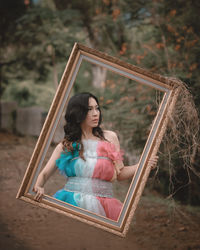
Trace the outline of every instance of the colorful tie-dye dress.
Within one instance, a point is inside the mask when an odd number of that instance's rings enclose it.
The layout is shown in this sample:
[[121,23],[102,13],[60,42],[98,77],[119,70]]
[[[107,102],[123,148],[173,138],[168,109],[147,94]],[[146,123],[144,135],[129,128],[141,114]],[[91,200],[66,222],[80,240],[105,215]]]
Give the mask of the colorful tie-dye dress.
[[72,145],[74,149],[73,152],[62,152],[60,158],[56,160],[56,165],[62,174],[67,175],[67,182],[64,188],[56,192],[54,196],[57,199],[71,204],[116,221],[120,213],[122,206],[121,202],[113,197],[112,188],[112,182],[116,177],[116,170],[113,161],[121,160],[121,154],[115,150],[115,146],[111,143],[106,141],[94,140],[90,139],[82,141],[84,150],[83,154],[84,158],[83,160],[79,155],[80,144],[74,142]]

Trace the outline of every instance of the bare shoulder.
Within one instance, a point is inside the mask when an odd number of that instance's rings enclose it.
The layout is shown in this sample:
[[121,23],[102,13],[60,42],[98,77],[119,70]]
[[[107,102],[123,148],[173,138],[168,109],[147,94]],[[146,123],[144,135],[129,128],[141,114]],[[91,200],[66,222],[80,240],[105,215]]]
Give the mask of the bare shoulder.
[[117,134],[113,131],[107,130],[102,131],[104,132],[104,135],[107,140],[115,144],[118,140],[118,138]]
[[59,145],[58,143],[55,149],[56,152],[61,153],[63,150],[63,145],[60,141]]

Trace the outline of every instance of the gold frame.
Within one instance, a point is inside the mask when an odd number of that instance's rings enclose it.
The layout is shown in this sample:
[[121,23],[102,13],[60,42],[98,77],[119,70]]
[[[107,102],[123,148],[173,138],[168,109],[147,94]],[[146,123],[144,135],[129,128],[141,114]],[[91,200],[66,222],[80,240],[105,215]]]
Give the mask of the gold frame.
[[[168,119],[174,107],[179,91],[179,85],[177,81],[168,79],[162,76],[154,74],[150,72],[127,63],[106,54],[85,46],[81,44],[75,43],[58,88],[39,137],[24,177],[18,192],[17,198],[41,207],[49,209],[76,219],[120,236],[125,237],[129,227],[136,208],[147,180],[150,170],[147,166],[147,161],[152,155],[156,155],[166,128]],[[121,213],[117,222],[79,208],[73,206],[57,200],[51,196],[45,195],[41,202],[34,201],[34,192],[32,191],[35,180],[39,172],[52,139],[64,108],[67,102],[82,60],[85,60],[113,71],[113,72],[147,85],[164,92],[163,98],[153,124],[142,154],[139,163],[136,173],[131,183],[127,194],[124,203]]]

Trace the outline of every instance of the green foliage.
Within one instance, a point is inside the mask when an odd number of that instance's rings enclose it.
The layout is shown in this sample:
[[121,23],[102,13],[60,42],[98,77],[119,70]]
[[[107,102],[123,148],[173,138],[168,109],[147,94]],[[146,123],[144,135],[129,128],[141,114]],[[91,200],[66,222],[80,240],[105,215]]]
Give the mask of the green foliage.
[[62,62],[66,63],[68,57],[71,51],[73,44],[78,40],[82,41],[85,36],[82,30],[82,25],[78,16],[81,14],[76,10],[66,10],[58,11],[50,9],[46,7],[36,6],[37,7],[28,8],[25,14],[15,21],[15,30],[14,34],[10,34],[10,44],[6,46],[4,56],[1,60],[2,74],[1,73],[2,91],[3,91],[9,83],[13,82],[13,78],[17,79],[19,83],[24,80],[32,80],[39,84],[43,84],[48,78],[50,73],[55,69],[57,64],[61,65]]
[[51,86],[51,82],[47,83],[45,84],[47,85],[35,85],[35,83],[31,80],[25,80],[27,81],[16,82],[9,85],[4,93],[3,98],[4,101],[8,101],[12,100],[17,102],[20,106],[24,107],[31,106],[42,106],[47,112],[49,108],[55,94],[54,90]]
[[81,64],[81,66],[77,75],[76,80],[74,84],[74,92],[78,93],[83,92],[88,92],[86,91],[92,92],[93,87],[92,84],[92,75],[91,66],[89,62],[83,61]]
[[[81,26],[78,22],[79,27],[70,21],[76,13],[77,16],[79,14],[75,11],[62,11],[61,13],[44,8],[34,8],[29,11],[22,18],[18,20],[18,28],[16,32],[16,36],[18,40],[22,46],[22,51],[20,56],[22,67],[28,68],[29,72],[31,70],[38,72],[37,79],[40,80],[44,80],[49,72],[49,67],[56,63],[56,58],[59,58],[59,63],[66,60],[71,50],[72,46],[76,40],[76,32],[81,32]],[[68,25],[64,26],[66,22]]]

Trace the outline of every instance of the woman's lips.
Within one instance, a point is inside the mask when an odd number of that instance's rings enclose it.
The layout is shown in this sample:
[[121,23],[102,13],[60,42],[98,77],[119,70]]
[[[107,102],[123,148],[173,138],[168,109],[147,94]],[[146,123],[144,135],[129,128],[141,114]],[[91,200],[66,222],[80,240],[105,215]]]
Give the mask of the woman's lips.
[[93,122],[98,123],[99,120],[97,119],[92,120]]

